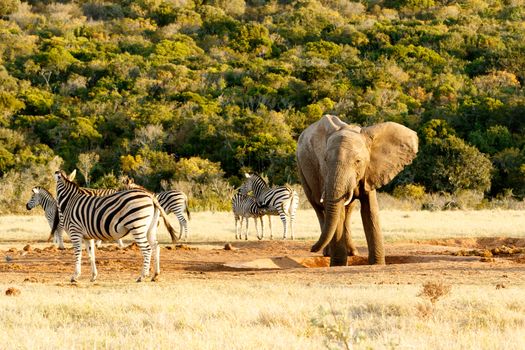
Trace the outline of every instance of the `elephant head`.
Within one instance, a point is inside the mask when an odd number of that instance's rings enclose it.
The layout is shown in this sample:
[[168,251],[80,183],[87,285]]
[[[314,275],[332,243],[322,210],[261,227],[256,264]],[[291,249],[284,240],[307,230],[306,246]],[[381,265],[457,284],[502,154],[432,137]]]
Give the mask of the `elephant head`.
[[[304,130],[299,139],[297,153],[300,176],[310,201],[315,208],[323,208],[320,216],[321,232],[319,240],[311,249],[316,252],[324,248],[336,237],[335,250],[332,254],[332,265],[334,259],[346,262],[346,249],[342,238],[346,213],[345,206],[355,199],[360,199],[365,208],[368,203],[363,203],[370,195],[374,195],[372,206],[375,205],[375,190],[391,181],[416,155],[418,147],[418,138],[415,132],[397,123],[388,122],[362,128],[346,124],[335,116],[325,115],[321,119]],[[365,223],[365,231],[370,251],[371,246],[382,249],[382,237],[374,233],[374,226],[380,227],[378,221],[372,217],[368,231]],[[375,214],[362,212],[364,221]],[[375,258],[369,259],[372,263],[384,261],[384,257],[379,256],[377,262]]]

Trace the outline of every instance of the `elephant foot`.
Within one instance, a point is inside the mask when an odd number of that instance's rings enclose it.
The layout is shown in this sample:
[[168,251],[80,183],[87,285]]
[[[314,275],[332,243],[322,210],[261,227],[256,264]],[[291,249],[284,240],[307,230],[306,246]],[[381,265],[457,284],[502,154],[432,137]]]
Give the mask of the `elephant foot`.
[[323,250],[323,256],[326,257],[330,257],[331,253],[330,255],[330,251],[329,246],[326,246]]
[[371,256],[369,256],[368,261],[370,265],[385,265],[386,263],[385,259],[384,257],[380,258],[376,258]]
[[340,266],[347,266],[348,259],[347,256],[345,256],[341,258],[336,258],[332,257],[330,260],[330,265],[331,267]]

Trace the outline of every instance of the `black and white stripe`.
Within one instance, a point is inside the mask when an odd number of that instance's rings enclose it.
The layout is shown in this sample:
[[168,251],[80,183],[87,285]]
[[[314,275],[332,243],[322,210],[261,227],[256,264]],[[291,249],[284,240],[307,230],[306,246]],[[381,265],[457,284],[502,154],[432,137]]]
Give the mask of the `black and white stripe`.
[[[239,191],[245,195],[252,191],[259,206],[267,209],[266,212],[267,215],[279,215],[284,227],[283,235],[283,239],[286,239],[288,228],[288,222],[290,226],[291,236],[292,241],[294,238],[294,222],[299,200],[297,192],[288,186],[279,186],[270,188],[264,180],[259,175],[255,174],[250,175],[246,174],[247,179],[245,181],[242,185]],[[270,231],[270,239],[274,235]],[[271,221],[270,223],[270,230],[271,230]]]
[[[167,214],[174,213],[179,221],[180,228],[178,240],[184,235],[184,239],[188,239],[188,226],[187,221],[191,219],[188,203],[188,197],[184,192],[177,190],[169,190],[154,194],[166,213]],[[125,188],[140,188],[147,191],[143,186],[136,184],[132,178],[127,178],[124,182]],[[187,220],[184,215],[185,212],[187,216]]]
[[[101,197],[113,194],[119,191],[116,189],[96,189],[92,188],[80,187],[80,190],[85,194],[91,196],[96,196]],[[124,246],[122,239],[117,239],[117,243],[120,248],[123,248]],[[102,241],[102,240],[98,239],[100,240],[96,240],[95,245],[100,248]],[[72,181],[71,175],[69,178]]]
[[177,218],[179,222],[180,227],[180,231],[179,238],[184,234],[184,239],[187,240],[188,236],[188,224],[184,214],[185,212],[189,221],[191,219],[189,210],[188,205],[188,200],[187,196],[184,192],[177,190],[168,190],[155,194],[155,195],[166,214],[174,213]]
[[[259,207],[255,198],[251,196],[244,195],[238,192],[232,198],[232,209],[234,214],[235,222],[235,239],[242,239],[242,228],[243,220],[246,220],[245,229],[245,240],[247,240],[249,218],[254,218],[256,233],[256,235],[259,240],[263,238],[264,233],[263,222],[262,218],[266,214],[265,209]],[[257,219],[259,219],[261,224],[261,235],[260,237],[257,227]],[[240,220],[240,231],[239,233],[238,226]]]
[[92,281],[96,280],[97,274],[94,251],[94,240],[99,239],[105,241],[118,239],[128,234],[132,234],[143,256],[143,267],[138,282],[149,275],[150,262],[153,251],[155,260],[153,281],[160,272],[160,250],[156,237],[157,223],[160,214],[163,218],[164,222],[170,234],[174,237],[175,232],[167,220],[164,211],[153,195],[141,189],[131,189],[117,192],[104,197],[91,196],[67,178],[64,173],[57,171],[55,177],[57,184],[57,200],[63,223],[64,229],[69,233],[75,255],[75,272],[71,279],[72,282],[77,280],[81,272],[81,263],[82,241],[85,242],[90,260],[92,272]]
[[26,209],[31,210],[40,204],[44,210],[45,216],[51,229],[50,235],[48,239],[48,243],[53,237],[53,243],[57,243],[60,249],[64,249],[63,238],[63,228],[60,223],[58,207],[57,201],[50,192],[39,186],[37,186],[32,189],[32,195],[30,199],[26,204]]

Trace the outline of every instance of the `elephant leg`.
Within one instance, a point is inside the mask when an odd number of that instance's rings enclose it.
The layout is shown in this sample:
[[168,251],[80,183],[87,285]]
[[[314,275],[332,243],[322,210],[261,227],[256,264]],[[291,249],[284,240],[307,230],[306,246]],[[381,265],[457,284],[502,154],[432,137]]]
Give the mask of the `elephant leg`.
[[323,256],[325,257],[329,257],[331,256],[330,249],[330,245],[328,245],[324,248],[323,249]]
[[330,260],[330,266],[346,266],[348,261],[348,254],[346,240],[344,233],[343,234],[344,228],[344,220],[340,220],[337,227],[336,231],[329,245],[329,250],[331,259]]
[[345,211],[344,234],[344,235],[346,242],[349,257],[350,256],[357,256],[360,254],[359,253],[352,239],[351,232],[351,215],[352,211],[356,204],[355,200],[345,207]]
[[379,211],[376,194],[375,190],[369,192],[365,192],[360,195],[361,207],[361,215],[368,247],[368,258],[369,264],[385,264],[385,259],[382,232],[380,226],[379,215]]

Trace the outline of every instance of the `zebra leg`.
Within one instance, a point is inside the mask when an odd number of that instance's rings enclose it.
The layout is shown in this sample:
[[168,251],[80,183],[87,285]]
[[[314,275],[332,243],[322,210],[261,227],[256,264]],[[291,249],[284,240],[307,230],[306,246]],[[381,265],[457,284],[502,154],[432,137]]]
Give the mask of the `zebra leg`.
[[249,218],[247,217],[243,218],[246,220],[246,225],[245,236],[245,240],[247,240],[249,223]]
[[70,233],[75,259],[75,270],[73,275],[71,278],[71,283],[73,283],[77,282],[79,277],[81,274],[81,269],[82,247],[82,233]]
[[151,247],[148,241],[149,232],[152,228],[152,227],[157,225],[157,220],[152,220],[150,224],[142,227],[132,229],[131,232],[142,254],[143,263],[142,266],[142,272],[136,282],[142,282],[145,278],[149,276],[149,269],[151,261],[151,254],[152,252]]
[[294,240],[294,229],[295,217],[299,203],[299,199],[297,194],[294,190],[292,198],[292,202],[289,209],[290,219],[290,221],[291,239]]
[[286,239],[287,235],[287,226],[288,226],[286,213],[285,213],[281,211],[280,210],[279,215],[281,220],[283,224],[284,231],[283,232],[283,240]]
[[261,226],[261,236],[259,236],[257,229],[257,218],[258,217],[254,218],[256,227],[257,235],[258,240],[262,240],[262,239],[264,235],[263,220],[263,216],[259,216],[258,218],[259,218]]
[[256,236],[259,240],[259,235],[257,221],[257,217],[252,218],[254,219],[254,223],[256,232]]
[[181,235],[184,233],[184,240],[187,240],[188,237],[187,222],[182,213],[177,212],[176,215],[177,218],[179,222]]
[[272,222],[272,220],[271,215],[268,215],[269,224],[270,234],[270,240],[274,239],[273,238]]
[[143,256],[143,267],[141,275],[140,275],[136,281],[141,283],[143,279],[149,276],[149,272],[152,252],[152,248],[147,241],[145,234],[135,236],[135,240],[140,249]]
[[86,251],[87,251],[91,266],[92,275],[91,280],[92,283],[96,280],[98,273],[95,260],[95,247],[94,240],[92,239],[87,239],[85,240],[84,240]]
[[65,249],[63,241],[63,230],[58,228],[55,230],[54,237],[54,238],[58,244],[59,248],[57,249],[63,250]]
[[[151,280],[152,281],[156,281],[160,273],[160,248],[158,244],[157,237],[157,230],[158,226],[156,224],[151,226],[151,228],[148,232],[148,240],[149,244],[151,247],[154,257],[154,274]],[[149,266],[148,269],[149,271]]]
[[[235,216],[235,239],[239,239],[238,236],[238,227],[239,217]],[[241,223],[241,230],[242,228],[242,221]]]

